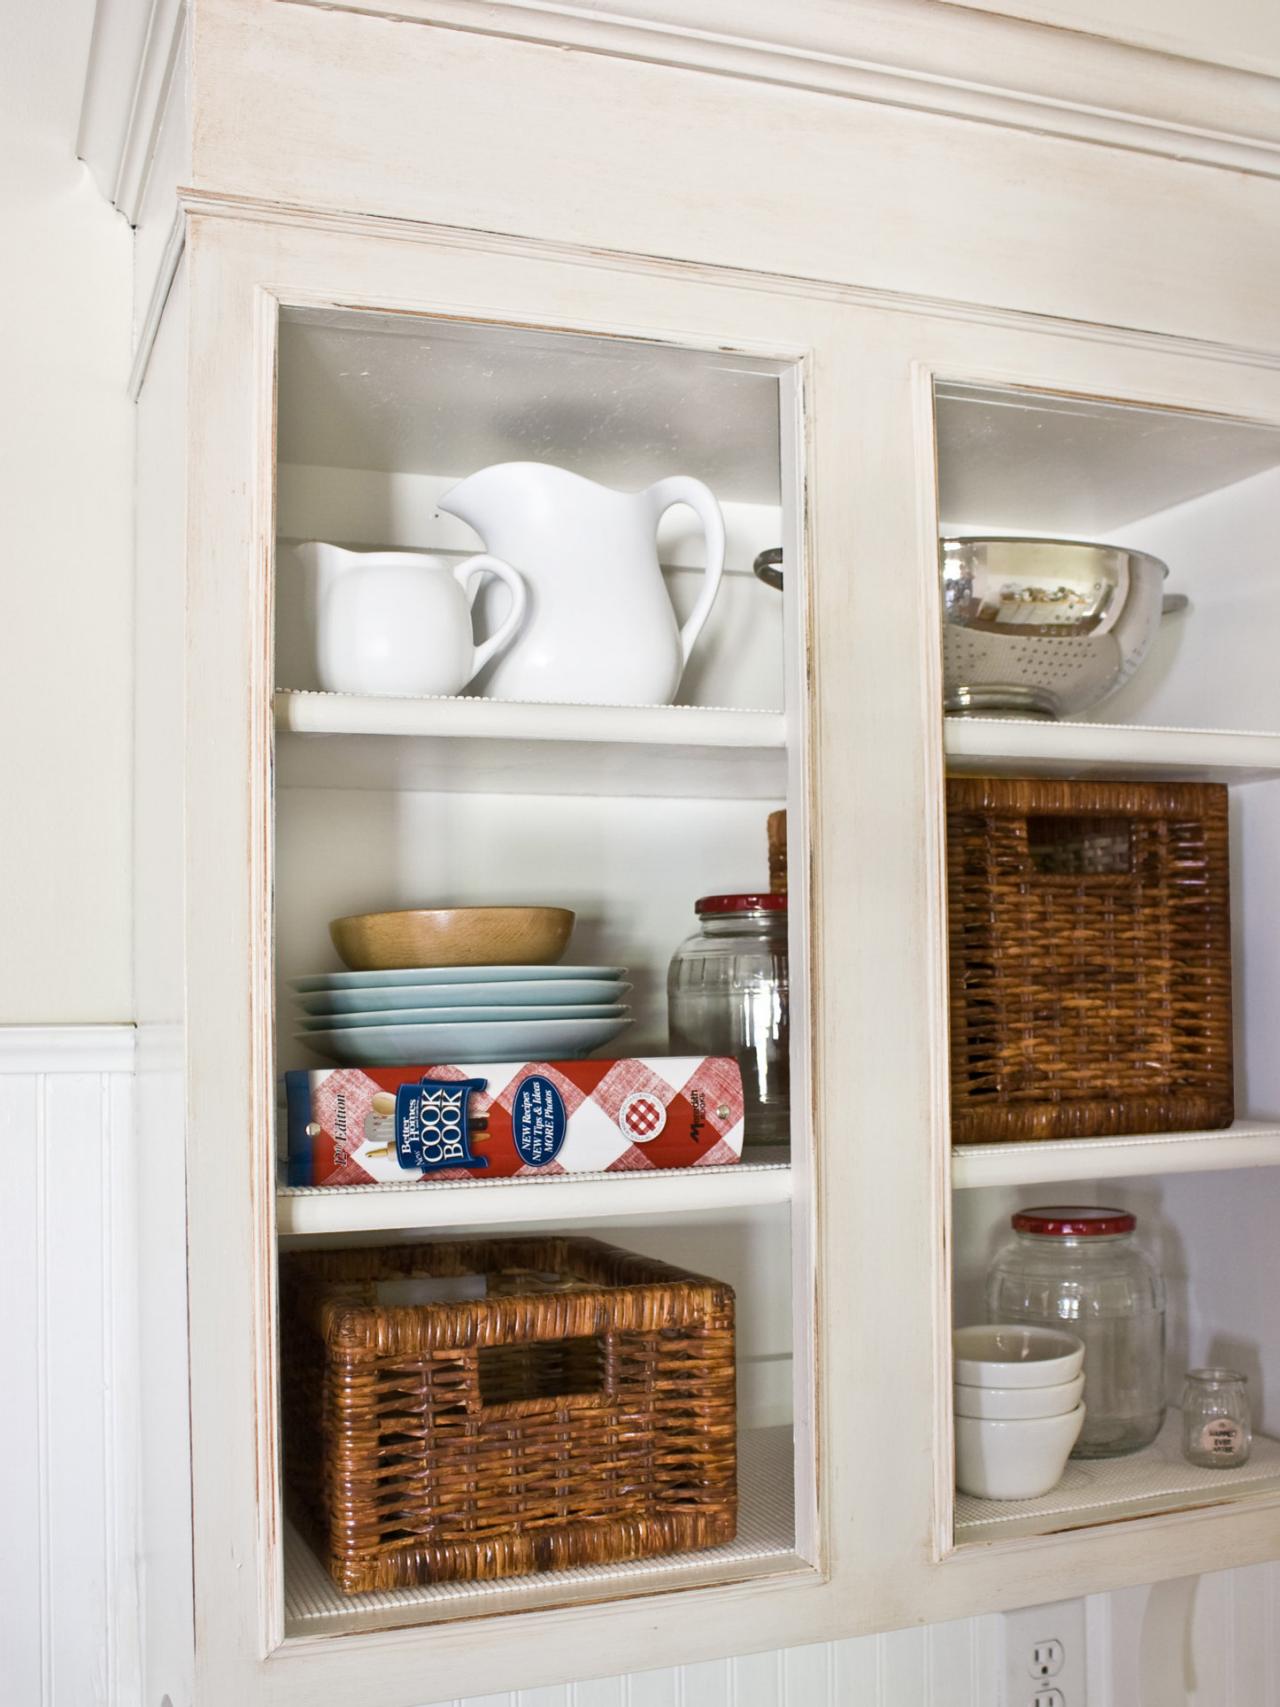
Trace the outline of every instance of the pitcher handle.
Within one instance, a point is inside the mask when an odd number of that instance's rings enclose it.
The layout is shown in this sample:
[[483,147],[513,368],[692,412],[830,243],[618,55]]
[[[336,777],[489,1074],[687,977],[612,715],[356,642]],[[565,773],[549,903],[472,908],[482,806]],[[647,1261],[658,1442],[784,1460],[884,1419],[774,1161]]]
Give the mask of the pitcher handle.
[[456,565],[451,572],[471,604],[474,600],[476,589],[468,584],[474,577],[491,573],[507,586],[511,594],[511,607],[505,619],[494,634],[475,648],[471,670],[467,680],[471,680],[497,652],[511,640],[524,619],[527,605],[527,588],[522,576],[509,565],[495,557],[481,553],[473,556]]
[[717,500],[703,483],[689,476],[675,475],[657,481],[647,490],[655,508],[655,524],[667,510],[677,504],[687,504],[699,516],[706,542],[706,561],[702,591],[693,610],[680,631],[682,667],[686,663],[713,606],[723,572],[726,542],[723,517]]

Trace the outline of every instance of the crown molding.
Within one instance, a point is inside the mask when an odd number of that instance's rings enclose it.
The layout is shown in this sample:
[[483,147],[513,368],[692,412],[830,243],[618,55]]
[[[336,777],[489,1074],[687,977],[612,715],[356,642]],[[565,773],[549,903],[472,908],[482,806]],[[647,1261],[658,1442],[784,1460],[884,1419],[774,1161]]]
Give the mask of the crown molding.
[[[1280,178],[1280,79],[936,0],[762,0],[655,0],[631,0],[624,11],[559,0],[246,0],[246,7],[284,4],[351,13],[652,63],[1148,153],[1210,167]],[[180,68],[191,0],[98,0],[76,147],[103,191],[132,223],[137,223],[171,83]]]
[[781,8],[772,0],[675,0],[631,0],[625,11],[555,0],[298,0],[267,0],[563,47],[900,107],[1280,178],[1280,79],[934,0],[794,0]]
[[173,77],[182,63],[182,45],[187,24],[188,0],[97,0],[77,141],[77,153],[89,167],[101,191],[133,225],[137,223]]

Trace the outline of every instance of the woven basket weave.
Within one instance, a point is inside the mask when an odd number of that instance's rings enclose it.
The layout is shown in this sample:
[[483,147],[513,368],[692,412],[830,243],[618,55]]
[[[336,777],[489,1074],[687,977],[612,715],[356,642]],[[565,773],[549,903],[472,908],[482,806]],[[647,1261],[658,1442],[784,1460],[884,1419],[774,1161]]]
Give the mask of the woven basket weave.
[[1221,1128],[1233,1119],[1233,1086],[1227,792],[1217,785],[952,778],[947,783],[952,1133],[956,1144]]
[[[713,1546],[731,1540],[737,1530],[734,1297],[731,1288],[586,1238],[530,1237],[284,1254],[280,1262],[285,1484],[290,1510],[344,1592],[355,1592],[458,1579],[480,1579]],[[476,1298],[404,1303],[425,1279],[445,1282],[475,1275]]]

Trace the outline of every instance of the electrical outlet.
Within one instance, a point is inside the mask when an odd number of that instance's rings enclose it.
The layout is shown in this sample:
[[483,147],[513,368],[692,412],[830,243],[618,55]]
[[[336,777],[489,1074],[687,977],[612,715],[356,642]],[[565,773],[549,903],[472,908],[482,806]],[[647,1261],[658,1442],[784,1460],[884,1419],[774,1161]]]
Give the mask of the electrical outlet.
[[1085,1612],[1084,1600],[1071,1600],[1005,1613],[1002,1619],[1004,1646],[1004,1689],[1000,1707],[1088,1707],[1086,1691]]
[[1035,1679],[1047,1679],[1057,1676],[1062,1670],[1066,1659],[1062,1643],[1056,1639],[1050,1638],[1034,1642],[1031,1651],[1029,1670]]

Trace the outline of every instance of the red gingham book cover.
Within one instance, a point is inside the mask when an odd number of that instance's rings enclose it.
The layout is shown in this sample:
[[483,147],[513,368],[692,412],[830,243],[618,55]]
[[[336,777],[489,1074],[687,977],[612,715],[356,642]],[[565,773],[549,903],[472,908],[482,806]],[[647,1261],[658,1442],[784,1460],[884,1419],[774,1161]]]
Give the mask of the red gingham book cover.
[[[631,1059],[327,1069],[285,1074],[288,1146],[287,1175],[290,1185],[341,1185],[609,1171],[631,1171],[733,1163],[740,1160],[743,1140],[743,1086],[737,1062],[726,1057],[652,1057]],[[472,1087],[465,1097],[454,1087],[468,1080]]]

